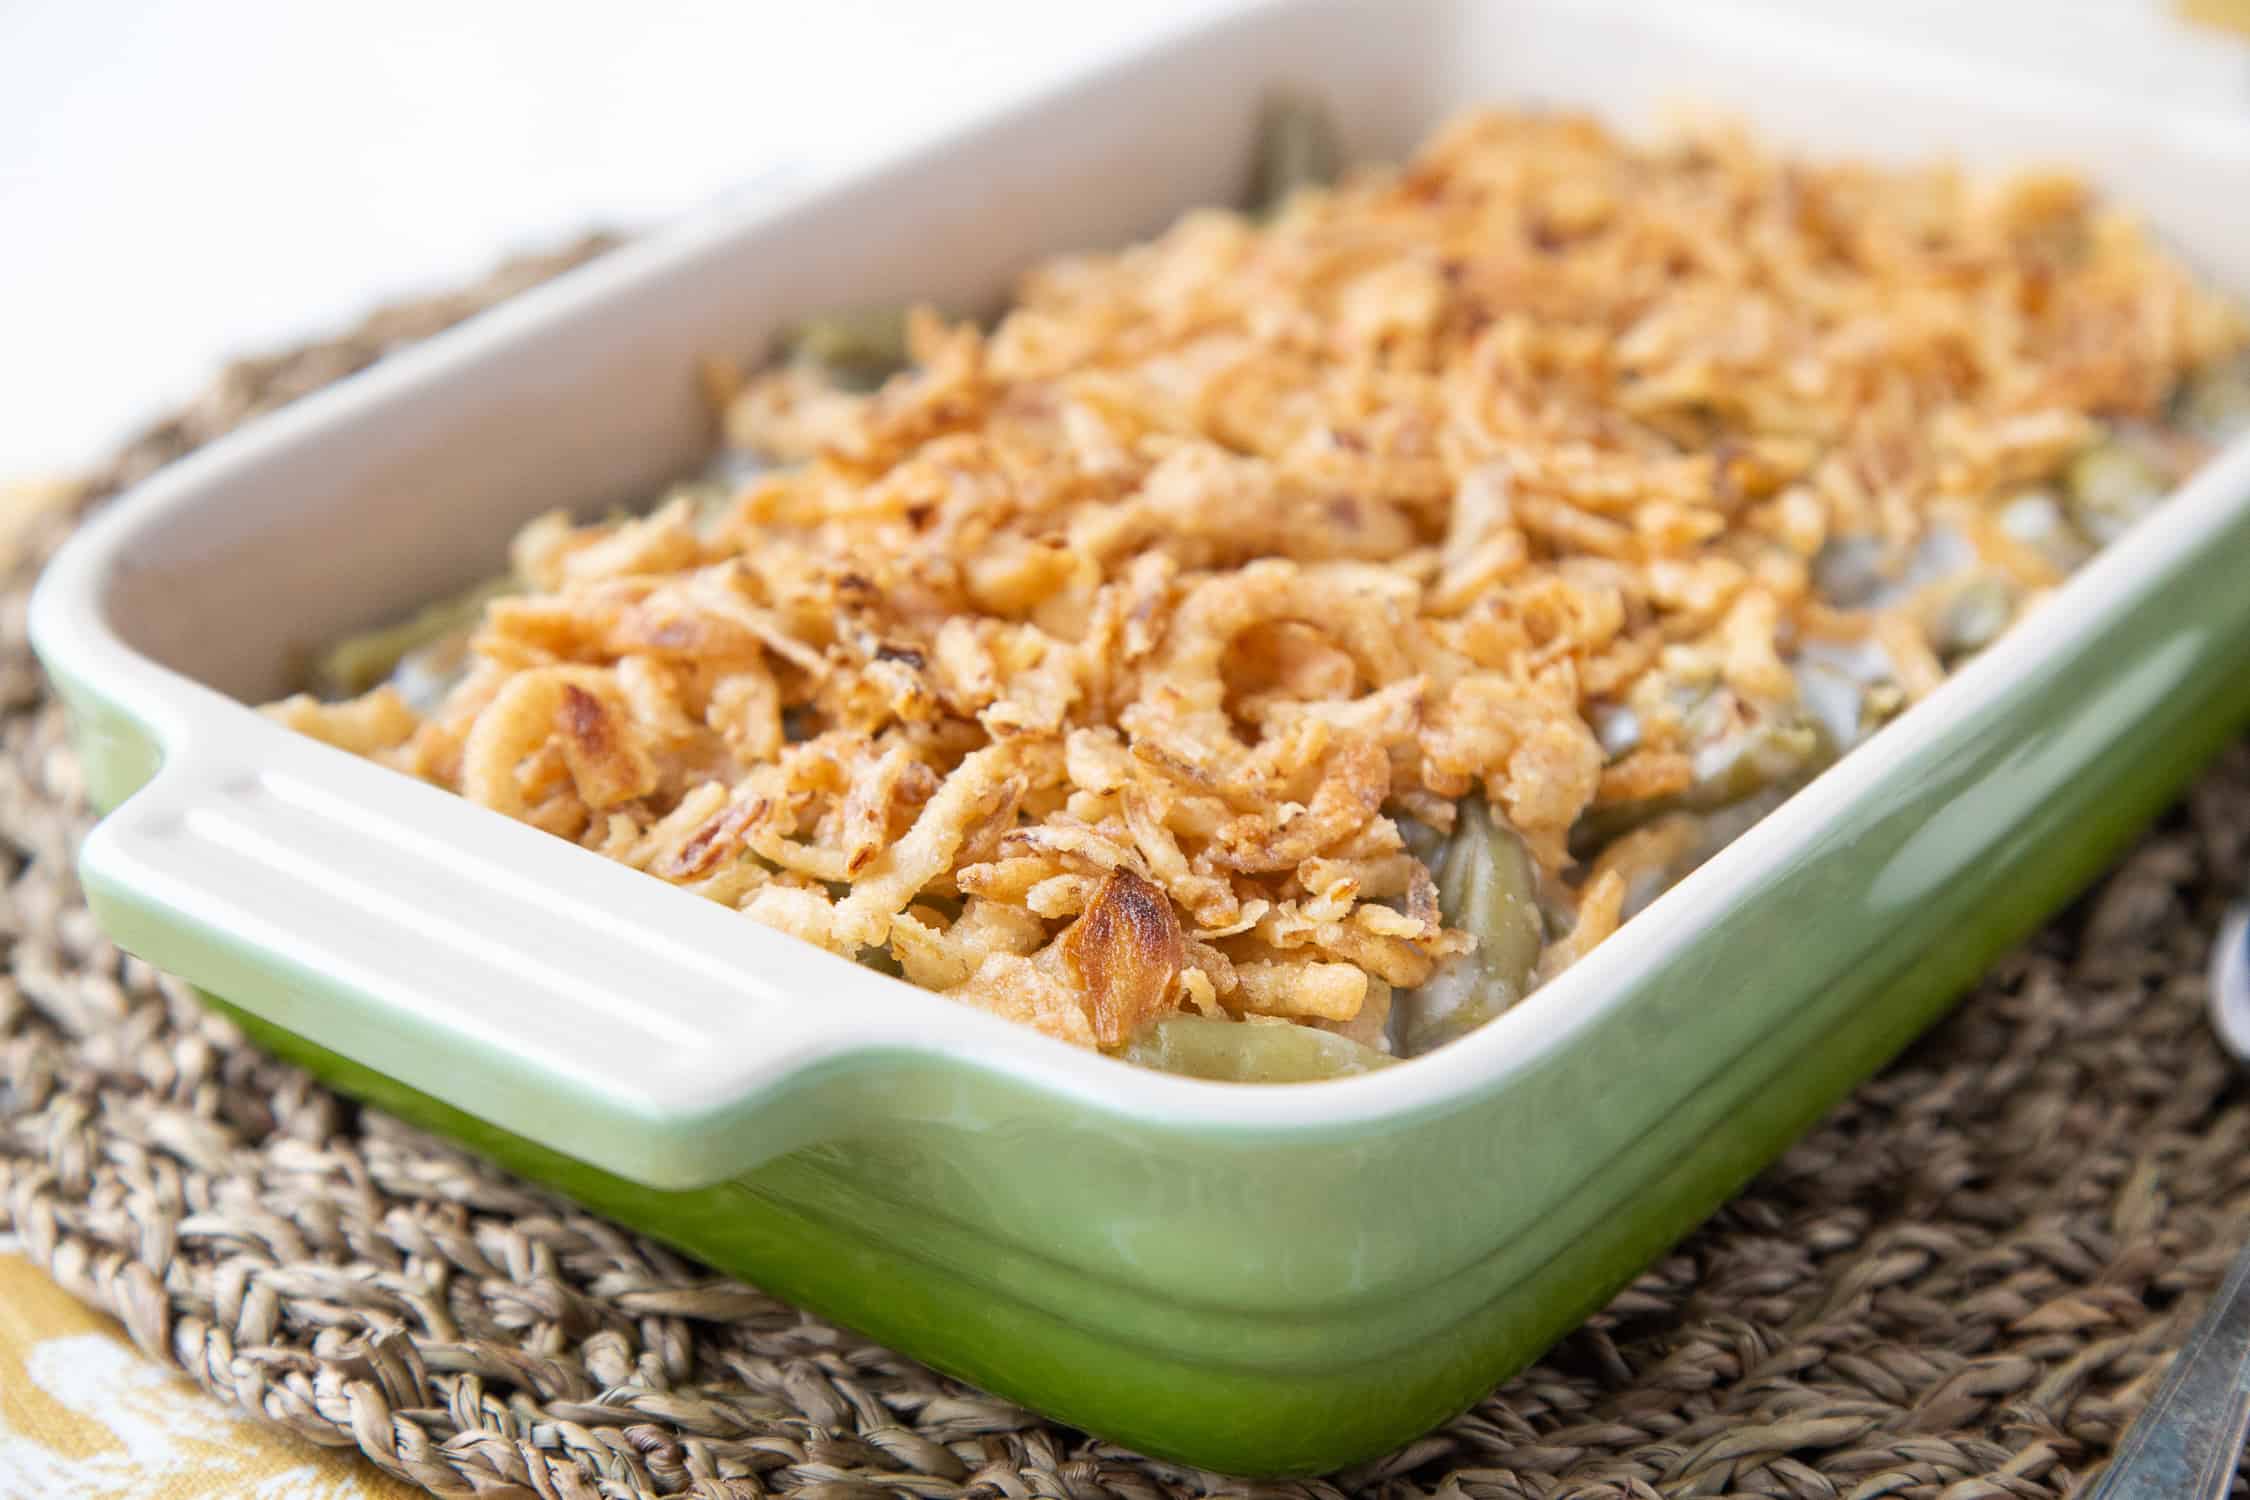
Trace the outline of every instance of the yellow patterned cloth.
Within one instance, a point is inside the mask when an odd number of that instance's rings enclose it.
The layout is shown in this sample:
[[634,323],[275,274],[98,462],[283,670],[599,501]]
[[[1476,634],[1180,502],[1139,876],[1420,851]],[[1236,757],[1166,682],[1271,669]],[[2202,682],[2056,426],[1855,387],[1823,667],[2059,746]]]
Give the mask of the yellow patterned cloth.
[[82,1306],[21,1256],[0,1250],[0,1498],[68,1497],[72,1500],[410,1500],[425,1493],[391,1478],[354,1454],[323,1449],[224,1406],[188,1381],[141,1356],[113,1321]]
[[2177,9],[2186,19],[2250,36],[2250,0],[2178,0]]

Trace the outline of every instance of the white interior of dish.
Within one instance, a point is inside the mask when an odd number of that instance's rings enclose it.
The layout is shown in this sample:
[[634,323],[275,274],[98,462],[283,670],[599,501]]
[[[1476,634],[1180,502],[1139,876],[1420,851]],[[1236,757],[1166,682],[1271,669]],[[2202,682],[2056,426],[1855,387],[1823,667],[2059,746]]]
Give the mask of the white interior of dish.
[[[1452,110],[1485,101],[1585,108],[1624,128],[1654,129],[1675,106],[1715,106],[1800,149],[1896,160],[1951,153],[1971,167],[2067,163],[2143,214],[2215,280],[2250,293],[2250,127],[2204,118],[2138,118],[2077,87],[1993,74],[1723,13],[1664,16],[1605,4],[1353,1],[1262,5],[1102,69],[998,104],[985,123],[632,247],[179,464],[87,529],[52,572],[38,608],[41,646],[206,758],[265,764],[280,733],[208,689],[253,702],[286,690],[310,649],[491,572],[512,532],[539,511],[637,501],[699,462],[711,440],[694,373],[703,354],[757,355],[772,326],[812,309],[923,298],[952,308],[990,305],[1028,262],[1058,250],[1119,244],[1240,190],[1260,95],[1283,84],[1330,100],[1357,156],[1395,159]],[[1314,1090],[1248,1090],[1138,1073],[926,997],[738,920],[719,936],[715,911],[569,847],[412,784],[374,791],[374,768],[287,752],[296,771],[435,833],[438,843],[547,887],[752,955],[766,993],[821,985],[856,1028],[829,1049],[865,1040],[958,1048],[1109,1109],[1193,1123],[1341,1126],[1486,1085],[1590,1017],[1632,971],[1690,935],[1725,901],[1729,879],[1803,848],[1829,814],[1942,731],[1946,718],[2119,610],[2152,573],[2250,502],[2250,451],[2238,449],[2068,586],[2075,604],[2046,610],[1633,923],[1631,941],[1612,943],[1498,1024],[1414,1066]],[[713,1072],[711,1097],[773,1079],[770,1056]],[[411,1059],[360,1058],[416,1083]],[[714,1049],[757,1048],[756,1037],[730,1030]],[[593,1006],[584,1025],[615,1027],[615,1015]],[[549,1029],[571,1030],[544,996]]]

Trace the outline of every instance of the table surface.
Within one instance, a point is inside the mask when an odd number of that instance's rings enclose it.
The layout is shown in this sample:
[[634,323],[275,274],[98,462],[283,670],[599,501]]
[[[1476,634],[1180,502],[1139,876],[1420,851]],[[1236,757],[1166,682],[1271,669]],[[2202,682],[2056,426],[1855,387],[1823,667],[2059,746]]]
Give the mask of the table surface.
[[426,1492],[393,1479],[355,1454],[325,1450],[223,1407],[184,1379],[140,1355],[113,1320],[86,1309],[0,1239],[0,1494],[99,1500],[409,1500]]
[[[20,0],[0,7],[0,478],[59,472],[93,458],[132,427],[192,392],[222,359],[331,330],[383,300],[467,281],[506,249],[557,243],[592,224],[657,224],[794,162],[810,165],[967,109],[992,91],[1237,0],[1134,0],[1098,8],[980,0],[925,7],[900,0],[830,0],[815,7],[646,0],[631,13],[512,0],[405,0],[372,9],[240,0],[187,8],[140,0]],[[2250,43],[2180,21],[2165,0],[1801,1],[1792,9],[1850,29],[2078,76],[2155,107],[2250,112]],[[1778,9],[1784,0],[1693,0]]]
[[[224,357],[329,329],[385,299],[469,279],[506,249],[560,241],[582,226],[656,224],[792,163],[808,165],[967,108],[991,89],[1187,19],[1213,0],[1156,0],[1088,9],[999,0],[956,0],[945,8],[840,0],[817,7],[719,7],[647,0],[625,30],[612,12],[580,15],[520,0],[405,0],[370,12],[242,0],[214,9],[58,1],[0,7],[0,413],[0,478],[66,470],[191,390]],[[245,1421],[135,1354],[110,1321],[85,1311],[0,1243],[0,1484],[84,1496],[282,1494],[344,1500],[409,1493],[371,1468]],[[1995,0],[1969,7],[1938,0],[1809,0],[1797,9],[1884,36],[2052,70],[2117,90],[2122,106],[2250,114],[2250,43],[2191,26],[2146,0]]]

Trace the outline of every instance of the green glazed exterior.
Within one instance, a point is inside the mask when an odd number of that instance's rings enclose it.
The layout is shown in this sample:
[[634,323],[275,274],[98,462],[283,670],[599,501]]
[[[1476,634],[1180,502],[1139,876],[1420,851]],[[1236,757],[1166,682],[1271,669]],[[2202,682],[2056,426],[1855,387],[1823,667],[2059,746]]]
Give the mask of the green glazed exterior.
[[[1308,1474],[1376,1455],[1442,1420],[1530,1361],[1705,1215],[1944,1010],[1982,968],[2088,882],[2250,716],[2249,504],[2147,581],[2091,640],[2041,659],[1971,702],[1830,817],[1817,839],[1748,872],[1720,918],[1516,1072],[1460,1097],[1354,1128],[1180,1128],[1062,1098],[969,1061],[921,1051],[852,1055],[810,1081],[819,1139],[733,1180],[688,1192],[653,1189],[585,1165],[387,1078],[262,1015],[319,1016],[319,994],[287,995],[222,933],[182,930],[176,915],[88,871],[95,912],[129,950],[159,952],[182,972],[247,976],[226,1007],[258,1041],[375,1104],[458,1139],[596,1209],[971,1382],[1143,1451],[1233,1473]],[[96,795],[113,803],[157,763],[156,747],[89,684],[64,681]]]
[[[1043,254],[1132,238],[1189,204],[1225,198],[1256,82],[1326,89],[1369,152],[1392,155],[1472,99],[1542,98],[1633,119],[1695,59],[1696,89],[1791,137],[2085,162],[2229,285],[2250,288],[2250,263],[2226,189],[2250,166],[2250,137],[1979,77],[1974,102],[1951,75],[1862,65],[1862,48],[1652,6],[1265,3],[1021,100],[957,132],[618,255],[273,417],[153,479],[64,549],[32,607],[32,638],[72,711],[90,793],[117,816],[82,861],[93,910],[120,945],[218,995],[256,1040],[355,1092],[720,1267],[996,1392],[1140,1450],[1233,1473],[1312,1473],[1380,1454],[1465,1406],[1562,1336],[1942,1012],[1983,967],[2089,880],[2250,713],[2250,454],[2238,452],[2066,587],[2025,626],[1553,985],[1441,1056],[1344,1083],[1261,1090],[1153,1079],[849,968],[479,809],[286,734],[241,705],[278,691],[281,655],[399,606],[420,583],[470,578],[536,509],[641,496],[700,454],[709,420],[683,373],[716,347],[750,351],[805,308],[913,297],[973,307]],[[438,875],[460,905],[570,901],[666,952],[549,984],[534,938],[481,944],[503,955],[460,979],[455,928],[522,932],[409,887]],[[578,1030],[496,1022],[569,998]],[[688,1036],[724,1035],[696,1092]],[[320,840],[339,828],[361,841],[356,870]],[[813,960],[849,974],[824,994]]]

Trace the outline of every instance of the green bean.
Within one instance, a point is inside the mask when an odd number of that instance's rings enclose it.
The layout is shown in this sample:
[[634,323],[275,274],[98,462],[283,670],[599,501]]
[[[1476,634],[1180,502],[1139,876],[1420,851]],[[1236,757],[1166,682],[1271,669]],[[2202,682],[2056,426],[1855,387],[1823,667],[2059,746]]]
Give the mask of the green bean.
[[1621,917],[1628,920],[1779,807],[1796,789],[1788,786],[1775,786],[1708,813],[1672,812],[1664,820],[1684,825],[1685,837],[1676,845],[1667,840],[1631,863]]
[[1251,184],[1245,200],[1246,212],[1263,219],[1279,211],[1288,198],[1302,188],[1328,185],[1336,180],[1341,168],[1341,147],[1333,120],[1325,106],[1305,97],[1284,93],[1269,97],[1262,110],[1258,126]]
[[1896,554],[1875,536],[1849,533],[1829,539],[1811,561],[1815,591],[1828,603],[1844,609],[1873,609],[1898,603],[1927,585],[1953,577],[1976,560],[1977,552],[1969,538],[1955,527],[1943,524],[1930,527],[1910,553]]
[[1494,815],[1482,798],[1473,796],[1462,801],[1456,826],[1436,873],[1440,907],[1448,924],[1471,932],[1479,938],[1479,949],[1493,966],[1518,982],[1536,959],[1543,939],[1537,920],[1537,875],[1522,841],[1504,820]]
[[1802,651],[1792,665],[1799,702],[1806,712],[1819,720],[1832,740],[1847,745],[1857,742],[1865,726],[1865,706],[1868,683],[1866,674],[1852,669],[1858,664],[1831,649],[1818,652]]
[[904,968],[887,947],[861,947],[854,955],[854,961],[865,967],[893,978],[904,978]]
[[1447,925],[1471,933],[1478,943],[1471,952],[1450,958],[1425,985],[1400,997],[1401,1050],[1410,1055],[1433,1049],[1485,1024],[1515,1004],[1529,989],[1545,937],[1536,870],[1520,838],[1476,796],[1462,801],[1457,824],[1434,870],[1441,912]]
[[1391,1065],[1396,1060],[1334,1033],[1289,1023],[1228,1021],[1176,1013],[1146,1025],[1130,1039],[1121,1055],[1125,1060],[1161,1071],[1198,1078],[1245,1083],[1297,1083],[1352,1076]]
[[689,502],[697,526],[705,525],[729,514],[742,486],[711,478],[683,482],[675,485],[664,494],[656,509],[680,501]]
[[808,318],[782,331],[781,342],[785,357],[818,370],[826,380],[842,389],[864,392],[874,390],[909,364],[906,310],[894,307],[839,311]]
[[1766,788],[1737,802],[1695,817],[1695,839],[1666,872],[1665,888],[1683,878],[1773,812],[1795,792],[1796,786],[1779,785]]
[[1725,807],[1774,785],[1800,783],[1832,759],[1831,741],[1824,725],[1815,716],[1780,711],[1760,717],[1749,725],[1703,741],[1695,755],[1694,782],[1680,797],[1680,805],[1695,812]]
[[2250,357],[2239,357],[2204,367],[2182,383],[2175,401],[2175,422],[2195,436],[2214,444],[2224,443],[2250,430]]
[[367,692],[398,672],[410,657],[421,657],[431,677],[444,678],[454,675],[453,657],[462,656],[488,602],[517,590],[514,578],[505,577],[486,581],[454,597],[430,605],[399,623],[350,637],[330,649],[315,663],[310,684],[317,695],[330,699],[354,697]]
[[[1777,711],[1741,728],[1698,734],[1700,745],[1694,756],[1694,781],[1684,790],[1670,795],[1603,807],[1584,814],[1571,831],[1570,850],[1577,859],[1589,860],[1619,835],[1672,812],[1711,813],[1777,788],[1785,795],[1801,786],[1836,757],[1838,741],[1825,716],[1837,707],[1819,695],[1801,710]],[[1692,733],[1701,718],[1721,718],[1735,712],[1732,694],[1713,693],[1688,721]],[[1820,669],[1833,673],[1841,669],[1823,662]],[[1872,696],[1872,686],[1863,693],[1863,706]]]
[[1408,852],[1425,865],[1434,867],[1441,855],[1445,844],[1446,834],[1404,813],[1392,813],[1393,821]]
[[2105,545],[2113,541],[2164,498],[2169,486],[2156,465],[2135,447],[2119,439],[2099,443],[2077,456],[2065,473],[2070,512],[2080,528],[2097,543]]
[[1877,538],[1865,535],[1842,535],[1828,539],[1813,557],[1811,567],[1813,586],[1823,600],[1838,608],[1859,608],[1873,603],[1891,583],[1883,569],[1885,550]]
[[2059,571],[2067,574],[2092,556],[2093,546],[2075,526],[2057,497],[2046,489],[2030,489],[2017,494],[2000,509],[1998,516],[2000,527],[2008,536],[2032,549]]
[[1999,636],[2015,616],[2015,594],[2005,579],[1988,572],[1975,572],[1966,577],[1948,596],[1934,623],[1933,646],[1948,664],[1982,649]]
[[1816,759],[1827,753],[1838,753],[1855,745],[1899,710],[1904,696],[1890,675],[1890,660],[1879,648],[1866,643],[1847,645],[1818,641],[1802,643],[1792,664],[1801,708],[1818,726],[1819,741],[1813,753]]

